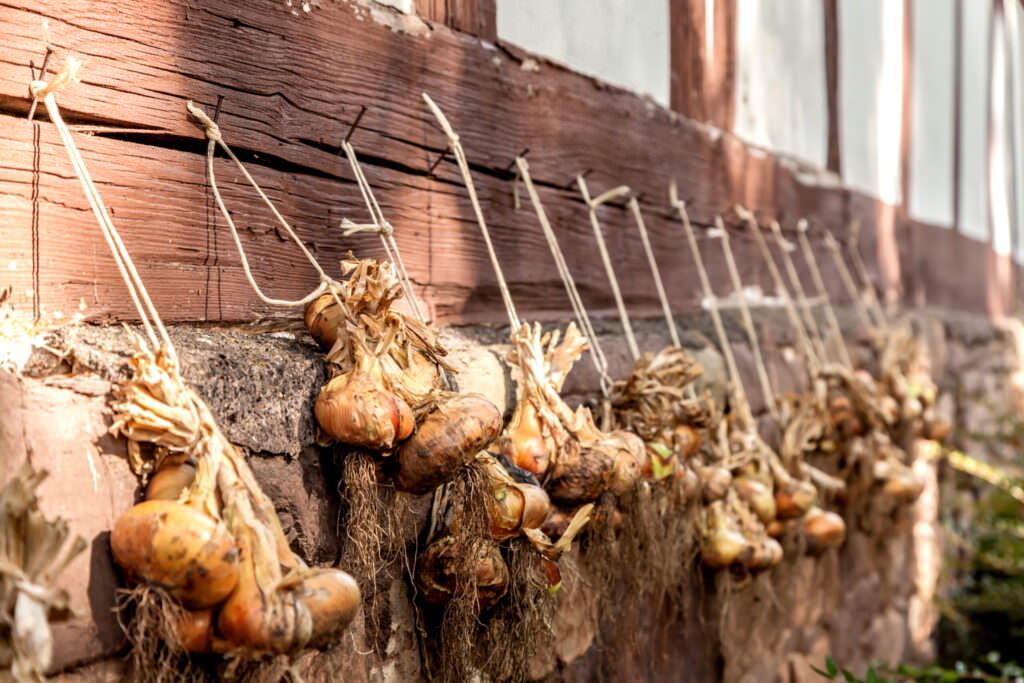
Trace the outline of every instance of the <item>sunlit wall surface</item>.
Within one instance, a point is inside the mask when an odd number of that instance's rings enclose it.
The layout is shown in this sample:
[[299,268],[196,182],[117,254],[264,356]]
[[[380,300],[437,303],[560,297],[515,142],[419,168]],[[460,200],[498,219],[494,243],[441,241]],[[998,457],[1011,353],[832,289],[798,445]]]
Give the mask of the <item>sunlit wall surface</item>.
[[641,94],[648,95],[660,104],[668,107],[670,89],[669,0],[643,0],[639,2],[624,2],[620,0],[497,0],[497,29],[500,38],[536,53],[563,63],[575,70]]
[[827,144],[828,126],[825,76],[823,3],[819,0],[737,0],[737,42],[735,130],[737,135],[755,144],[795,156],[812,164],[823,166],[827,163]]

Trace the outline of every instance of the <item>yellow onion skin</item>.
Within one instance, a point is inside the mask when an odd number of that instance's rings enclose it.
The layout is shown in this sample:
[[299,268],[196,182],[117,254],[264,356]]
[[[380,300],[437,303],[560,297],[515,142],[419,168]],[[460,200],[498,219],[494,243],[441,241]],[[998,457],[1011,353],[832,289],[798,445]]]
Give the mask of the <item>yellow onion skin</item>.
[[709,504],[724,497],[732,483],[732,475],[727,469],[715,466],[702,468],[699,473],[702,481],[702,495],[705,503]]
[[894,472],[885,482],[883,489],[883,494],[901,502],[913,502],[920,495],[924,488],[923,484],[917,476],[910,470],[906,468],[903,468]]
[[177,626],[177,633],[182,650],[192,653],[208,653],[213,651],[214,628],[214,609],[211,607],[199,610],[184,610]]
[[537,560],[540,564],[541,570],[544,575],[548,594],[555,594],[562,588],[562,578],[560,568],[556,562],[538,555]]
[[757,543],[753,544],[754,551],[744,564],[747,569],[753,572],[762,571],[775,566],[780,562],[783,556],[783,550],[781,544],[773,538],[769,537]]
[[677,457],[684,459],[689,458],[700,449],[702,442],[702,436],[700,430],[690,425],[677,425],[673,431],[673,442]]
[[763,482],[750,476],[741,476],[734,479],[732,485],[739,495],[764,524],[768,524],[776,518],[776,500],[771,489]]
[[558,504],[572,506],[579,505],[596,500],[608,490],[615,473],[615,462],[613,457],[602,447],[581,447],[579,454],[568,463],[558,462],[555,467],[551,479],[545,484],[551,500]]
[[488,508],[492,520],[491,535],[494,540],[505,540],[516,536],[526,529],[539,529],[545,523],[551,510],[550,500],[545,490],[537,485],[513,482],[496,487],[493,498],[488,500]]
[[270,592],[259,590],[252,565],[248,563],[242,570],[238,588],[222,606],[217,623],[217,630],[223,637],[236,646],[250,651],[283,654],[293,654],[303,649],[320,647],[334,640],[355,617],[361,602],[360,590],[354,578],[342,570],[330,568],[303,569],[303,576],[294,583]]
[[645,465],[650,465],[646,447],[642,439],[633,433],[619,430],[610,433],[603,442],[614,449],[614,471],[611,483],[611,490],[617,495],[623,495],[634,487],[643,476]]
[[692,467],[677,463],[677,478],[682,479],[682,484],[684,497],[687,502],[700,498],[702,488],[700,478]]
[[498,450],[511,462],[522,469],[529,471],[539,479],[544,477],[550,465],[550,450],[542,434],[540,422],[536,410],[531,403],[526,402],[510,427],[510,431],[503,436],[496,445]]
[[121,515],[111,531],[111,546],[115,561],[133,578],[164,587],[188,609],[200,609],[218,604],[230,594],[238,582],[240,553],[237,545],[225,526],[192,507],[172,501],[151,500],[137,504]]
[[780,538],[785,534],[786,526],[784,522],[778,518],[766,525],[766,533],[771,537],[776,539]]
[[309,332],[324,350],[328,350],[335,344],[342,329],[343,314],[332,294],[326,293],[309,303],[305,311],[304,321]]
[[725,527],[714,530],[704,538],[701,548],[701,558],[704,565],[713,569],[722,569],[726,568],[739,558],[742,552],[748,548],[748,544],[745,538],[738,531]]
[[927,439],[942,442],[948,437],[952,430],[952,426],[950,423],[940,419],[926,419],[923,428],[923,436]]
[[461,580],[474,580],[479,609],[483,611],[494,605],[507,593],[509,584],[509,571],[497,545],[489,541],[478,542],[474,557],[467,557],[467,552],[462,543],[449,535],[431,543],[419,556],[416,567],[415,582],[424,603],[431,606],[442,606],[450,601]]
[[503,417],[496,407],[482,394],[465,394],[452,394],[439,401],[421,421],[415,434],[399,447],[394,479],[396,488],[401,491],[417,494],[425,493],[453,479],[476,454],[483,450],[501,433]]
[[778,520],[788,520],[800,518],[817,502],[817,489],[808,481],[790,480],[783,482],[777,483],[775,491],[775,501]]
[[809,554],[816,555],[823,553],[827,549],[840,546],[845,539],[846,527],[844,520],[838,514],[813,507],[804,518],[802,522],[802,529]]
[[381,388],[381,383],[366,373],[357,370],[334,378],[323,387],[314,405],[315,414],[318,422],[325,433],[338,442],[380,451],[390,450],[412,433],[415,427],[415,421],[412,411],[406,402],[395,394]]
[[151,477],[146,489],[145,498],[149,500],[176,500],[186,488],[192,484],[196,476],[196,466],[189,461],[166,463]]

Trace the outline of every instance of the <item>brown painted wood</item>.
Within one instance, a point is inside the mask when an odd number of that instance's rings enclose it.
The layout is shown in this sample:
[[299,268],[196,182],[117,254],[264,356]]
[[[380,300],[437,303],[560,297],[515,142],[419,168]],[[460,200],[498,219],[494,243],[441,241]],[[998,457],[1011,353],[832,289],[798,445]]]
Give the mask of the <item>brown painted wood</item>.
[[[732,129],[735,107],[735,23],[736,11],[735,0],[717,0],[714,5],[713,30],[713,41],[709,40],[706,29],[705,0],[671,0],[670,11],[671,105],[674,110],[696,120],[710,123],[724,129]],[[713,52],[709,54],[709,47],[713,43]]]
[[840,131],[841,119],[839,103],[839,65],[838,58],[840,34],[838,28],[838,0],[823,0],[826,93],[828,124],[827,159],[826,168],[841,175],[841,142]]
[[416,0],[415,8],[418,15],[429,21],[441,23],[455,30],[471,34],[486,40],[493,41],[497,40],[496,19],[496,0]]
[[[430,28],[414,17],[383,19],[360,5],[334,2],[298,18],[271,0],[240,4],[226,0],[92,3],[82,0],[59,0],[46,5],[10,0],[0,14],[0,150],[0,263],[20,294],[34,288],[45,307],[69,313],[81,297],[94,315],[120,319],[135,317],[51,125],[25,123],[27,63],[39,60],[48,44],[57,49],[53,65],[69,52],[87,57],[84,80],[59,95],[69,121],[136,129],[138,134],[79,136],[83,152],[166,319],[224,321],[297,315],[260,304],[242,277],[239,263],[204,182],[202,133],[185,118],[184,103],[189,97],[208,106],[224,95],[220,124],[225,135],[328,267],[351,248],[361,255],[380,254],[375,237],[341,238],[335,226],[342,215],[364,216],[349,170],[336,155],[339,140],[350,133],[400,241],[417,289],[443,323],[503,321],[494,280],[460,178],[449,157],[428,174],[446,142],[421,104],[420,92],[430,91],[461,135],[512,291],[524,317],[563,318],[570,309],[530,209],[513,210],[510,160],[526,146],[533,172],[589,308],[603,316],[613,307],[578,193],[565,188],[576,173],[588,169],[593,192],[626,182],[639,192],[675,309],[696,311],[699,290],[674,217],[667,218],[666,187],[675,179],[696,223],[707,226],[719,212],[735,227],[732,206],[741,202],[765,221],[778,217],[789,230],[804,216],[815,229],[828,225],[841,237],[857,202],[874,207],[878,203],[831,183],[820,173],[791,164],[622,91],[536,58],[540,71],[519,68],[526,54],[510,45],[494,49],[437,24]],[[317,284],[311,270],[285,241],[233,169],[218,160],[219,180],[241,226],[257,278],[272,297],[299,297]],[[609,245],[633,316],[659,314],[636,230],[620,205],[602,208]],[[734,242],[747,284],[769,285],[754,247],[739,230]],[[729,292],[721,255],[713,247],[708,257],[719,293]],[[865,235],[872,235],[877,212],[866,212]],[[357,130],[349,128],[366,106]]]

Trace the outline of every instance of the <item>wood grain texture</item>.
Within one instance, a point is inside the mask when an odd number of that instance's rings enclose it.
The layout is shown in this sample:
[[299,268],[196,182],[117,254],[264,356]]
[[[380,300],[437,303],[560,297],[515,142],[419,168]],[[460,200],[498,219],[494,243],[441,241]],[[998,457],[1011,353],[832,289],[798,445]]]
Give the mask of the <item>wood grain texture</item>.
[[417,14],[425,19],[443,24],[453,29],[467,33],[494,42],[497,38],[496,15],[496,0],[416,0],[415,6]]
[[[0,263],[17,290],[37,289],[40,302],[67,312],[81,297],[96,316],[135,317],[51,125],[26,123],[28,61],[39,62],[47,44],[55,48],[54,65],[69,53],[85,57],[84,80],[59,96],[69,122],[135,129],[137,133],[79,136],[84,155],[167,320],[236,321],[297,314],[268,308],[250,291],[205,183],[202,134],[185,116],[186,99],[212,106],[222,94],[221,130],[327,267],[352,248],[360,255],[379,255],[375,237],[342,238],[336,226],[343,214],[358,220],[365,212],[337,147],[364,106],[365,112],[351,136],[399,238],[419,293],[442,323],[503,321],[494,280],[456,167],[449,157],[428,173],[446,144],[420,99],[427,90],[449,115],[464,144],[513,294],[525,317],[563,317],[569,308],[530,207],[513,210],[511,158],[528,146],[531,169],[588,305],[600,315],[612,307],[584,211],[570,180],[586,168],[593,192],[626,182],[639,192],[674,307],[681,312],[696,309],[699,290],[674,217],[667,218],[666,187],[675,179],[696,223],[708,226],[719,212],[735,227],[734,205],[741,202],[764,220],[777,218],[789,229],[804,215],[815,229],[828,225],[841,237],[850,216],[865,216],[865,235],[872,235],[872,211],[852,211],[853,204],[878,204],[829,181],[828,176],[766,153],[628,93],[538,59],[539,70],[520,68],[526,54],[509,45],[489,46],[466,34],[360,4],[330,3],[306,16],[294,16],[273,0],[237,4],[226,0],[91,3],[84,0],[56,0],[43,6],[24,0],[3,0],[0,23],[5,49],[0,55]],[[274,297],[299,297],[317,284],[312,271],[269,221],[270,217],[226,163],[218,161],[219,181],[242,229],[257,278]],[[601,209],[630,311],[639,317],[658,313],[640,240],[620,204]],[[734,240],[747,284],[768,284],[755,251],[740,231]],[[719,254],[708,256],[720,294],[729,290]]]

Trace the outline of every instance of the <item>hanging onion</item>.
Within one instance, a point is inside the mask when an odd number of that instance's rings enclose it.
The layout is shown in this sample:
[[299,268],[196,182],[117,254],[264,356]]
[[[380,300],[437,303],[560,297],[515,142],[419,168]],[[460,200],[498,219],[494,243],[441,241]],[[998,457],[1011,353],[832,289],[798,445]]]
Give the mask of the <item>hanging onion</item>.
[[358,368],[353,372],[336,376],[322,388],[314,407],[317,420],[324,432],[336,441],[375,450],[390,450],[412,433],[415,427],[414,416],[408,404],[397,395],[382,388],[379,377]]
[[550,500],[544,489],[536,485],[517,482],[502,482],[493,487],[493,497],[488,500],[488,509],[492,520],[491,535],[496,540],[504,540],[517,536],[525,529],[540,529],[545,523],[551,510]]
[[208,653],[213,650],[214,628],[214,608],[211,607],[199,610],[184,610],[178,623],[177,633],[182,650],[192,653]]
[[512,419],[504,434],[496,445],[496,449],[508,458],[510,462],[540,478],[544,477],[549,467],[551,451],[541,431],[541,424],[537,410],[530,401],[524,400],[519,402]]
[[724,569],[733,563],[748,547],[748,542],[726,511],[722,501],[716,501],[707,508],[703,535],[701,545],[701,558],[704,565],[714,569]]
[[119,517],[111,532],[111,545],[115,561],[133,578],[164,587],[187,608],[198,609],[218,604],[234,589],[239,577],[239,549],[231,535],[223,524],[212,519],[193,507],[167,500],[151,500],[137,504]]
[[802,532],[807,545],[808,552],[815,555],[819,554],[830,548],[841,546],[845,538],[846,526],[842,518],[837,514],[813,506],[802,521]]
[[748,475],[733,478],[732,485],[742,499],[747,503],[763,524],[768,524],[776,518],[776,499],[770,487],[760,480]]
[[449,394],[437,402],[420,422],[415,434],[399,447],[396,460],[395,485],[399,490],[419,494],[425,493],[450,480],[478,453],[487,447],[499,434],[502,428],[502,416],[496,407],[481,394]]
[[445,536],[431,543],[418,557],[415,578],[416,585],[424,602],[429,605],[440,606],[450,601],[461,583],[469,581],[475,590],[479,609],[483,611],[494,605],[507,593],[509,582],[509,571],[497,545],[492,542],[482,540],[473,544],[473,551],[467,555],[467,549],[452,536]]
[[777,482],[775,492],[775,499],[777,515],[780,520],[796,519],[804,515],[817,501],[817,489],[809,482],[790,478],[781,482]]
[[194,482],[196,475],[196,466],[194,460],[183,454],[177,454],[173,456],[168,456],[162,461],[157,471],[151,478],[147,486],[145,496],[147,500],[177,500],[182,492]]
[[334,295],[330,293],[325,293],[310,303],[305,310],[304,319],[307,329],[324,350],[329,350],[335,345],[340,334],[345,334],[343,325],[345,318],[343,311],[338,305]]

